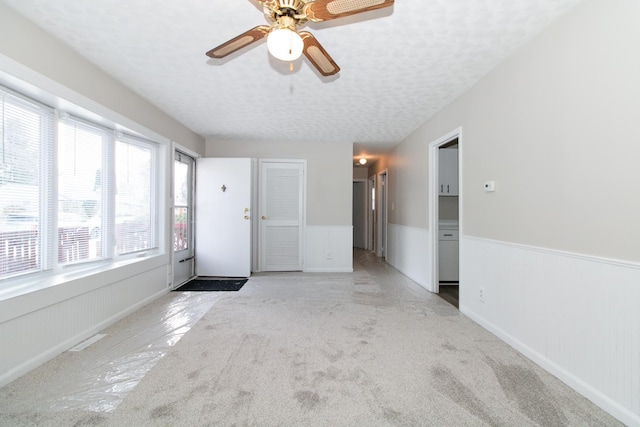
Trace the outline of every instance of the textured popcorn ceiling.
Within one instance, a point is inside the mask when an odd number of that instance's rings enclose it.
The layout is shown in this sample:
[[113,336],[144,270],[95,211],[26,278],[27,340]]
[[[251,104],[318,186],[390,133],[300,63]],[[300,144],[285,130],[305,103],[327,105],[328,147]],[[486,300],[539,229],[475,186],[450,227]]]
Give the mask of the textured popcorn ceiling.
[[265,39],[221,61],[205,57],[206,51],[251,28],[266,22],[258,5],[247,0],[2,0],[197,133],[209,137],[273,141],[354,142],[354,153],[380,153],[400,142],[432,115],[462,94],[507,56],[581,0],[396,0],[394,7],[323,23],[306,25],[342,69],[336,77],[322,78],[303,57],[294,63],[294,73],[289,72],[289,65],[269,57]]

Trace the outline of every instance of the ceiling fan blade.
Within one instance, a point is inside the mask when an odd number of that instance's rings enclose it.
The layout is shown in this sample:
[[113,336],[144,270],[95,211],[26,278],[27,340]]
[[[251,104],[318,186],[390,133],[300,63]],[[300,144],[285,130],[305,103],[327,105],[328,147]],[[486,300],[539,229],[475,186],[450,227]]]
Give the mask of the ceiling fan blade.
[[339,72],[340,68],[329,55],[312,34],[306,31],[301,31],[299,34],[303,40],[304,45],[303,52],[309,60],[323,76],[330,76]]
[[271,27],[267,25],[260,25],[262,26],[257,26],[245,32],[215,48],[207,52],[206,55],[212,58],[222,58],[241,49],[246,46],[263,38],[271,31]]
[[308,20],[315,22],[325,21],[348,16],[364,12],[392,6],[395,0],[316,0],[305,5],[304,12]]

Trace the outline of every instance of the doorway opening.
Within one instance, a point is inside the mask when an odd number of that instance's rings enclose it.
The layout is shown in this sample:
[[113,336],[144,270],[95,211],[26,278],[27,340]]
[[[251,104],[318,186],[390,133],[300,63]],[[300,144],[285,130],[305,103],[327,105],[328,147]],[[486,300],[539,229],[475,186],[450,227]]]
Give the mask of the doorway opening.
[[370,176],[368,183],[368,215],[367,250],[375,253],[376,243],[375,232],[376,226],[375,222],[376,204],[376,181],[375,176]]
[[195,158],[177,149],[174,154],[173,183],[174,196],[173,215],[173,288],[177,287],[194,277],[194,235],[193,231],[194,215],[193,209],[195,166]]
[[460,278],[459,272],[460,262],[459,240],[461,224],[461,198],[460,171],[461,129],[457,129],[430,144],[430,192],[429,196],[430,206],[429,222],[431,233],[429,233],[431,253],[431,291],[439,294],[450,303],[459,308]]
[[378,188],[377,219],[377,237],[378,235],[376,250],[376,255],[386,260],[387,250],[386,251],[387,244],[387,207],[388,191],[387,187],[388,175],[388,171],[386,170],[378,174]]
[[367,237],[368,219],[367,180],[353,180],[352,205],[353,247],[359,249],[368,249]]

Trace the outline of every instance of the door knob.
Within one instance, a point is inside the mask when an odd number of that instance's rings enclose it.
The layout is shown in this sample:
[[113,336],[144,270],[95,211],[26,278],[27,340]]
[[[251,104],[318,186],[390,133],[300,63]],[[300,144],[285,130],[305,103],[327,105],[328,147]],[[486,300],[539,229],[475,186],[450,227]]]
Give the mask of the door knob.
[[264,220],[268,219],[266,217],[266,216],[263,215],[261,218]]

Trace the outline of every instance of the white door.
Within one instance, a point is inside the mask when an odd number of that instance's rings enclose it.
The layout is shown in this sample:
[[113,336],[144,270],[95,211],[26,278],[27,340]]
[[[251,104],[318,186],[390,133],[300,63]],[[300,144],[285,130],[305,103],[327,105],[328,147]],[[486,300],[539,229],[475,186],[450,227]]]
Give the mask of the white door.
[[251,272],[251,158],[201,158],[197,160],[196,181],[195,253],[196,257],[196,276],[241,277],[249,277]]
[[194,274],[193,217],[193,208],[194,168],[195,160],[191,157],[176,150],[174,157],[174,215],[173,244],[174,257],[173,266],[173,282],[174,286],[180,285],[190,279]]
[[304,163],[299,161],[293,162],[277,162],[261,161],[260,166],[260,265],[262,271],[302,271],[302,246],[304,183]]

